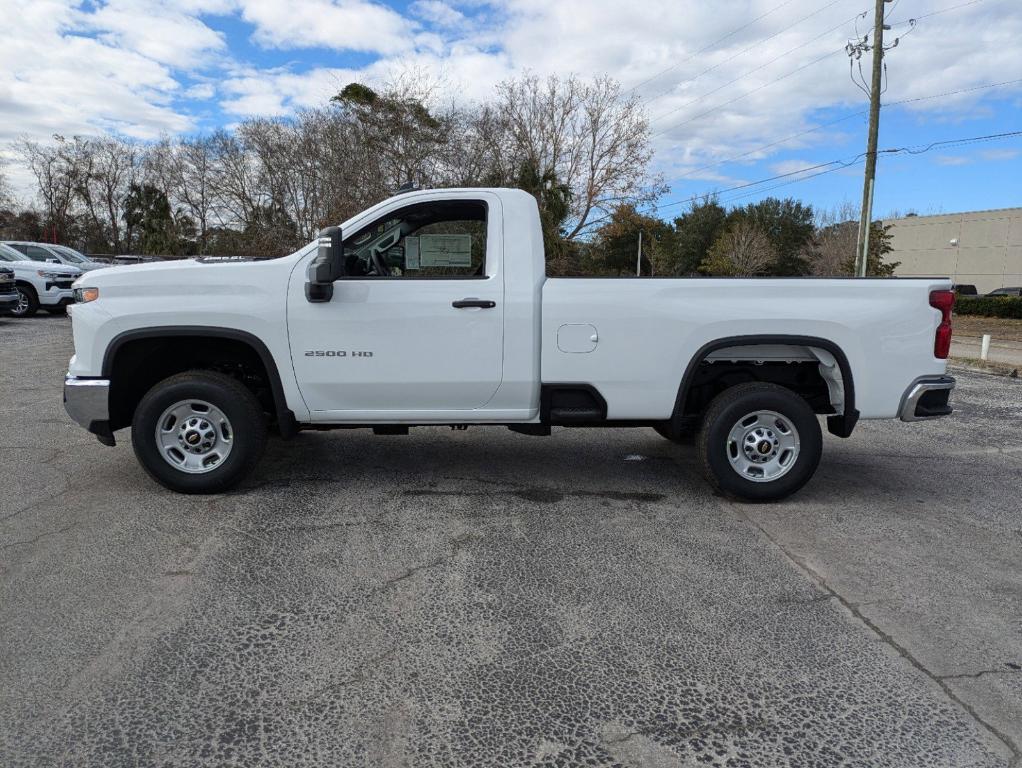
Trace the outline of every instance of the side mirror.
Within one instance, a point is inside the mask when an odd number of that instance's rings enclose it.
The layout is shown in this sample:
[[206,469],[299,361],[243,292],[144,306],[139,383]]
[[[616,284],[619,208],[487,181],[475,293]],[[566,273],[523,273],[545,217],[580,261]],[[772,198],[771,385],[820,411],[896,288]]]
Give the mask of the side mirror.
[[320,233],[317,252],[308,269],[308,278],[305,289],[306,297],[309,302],[317,303],[328,302],[333,298],[333,282],[344,275],[344,265],[341,227],[336,226],[324,228]]

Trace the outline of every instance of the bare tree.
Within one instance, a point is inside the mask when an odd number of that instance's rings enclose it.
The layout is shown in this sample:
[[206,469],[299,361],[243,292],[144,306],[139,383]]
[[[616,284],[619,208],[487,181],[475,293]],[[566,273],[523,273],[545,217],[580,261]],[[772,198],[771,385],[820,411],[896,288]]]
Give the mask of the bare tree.
[[767,236],[753,223],[745,219],[739,219],[720,235],[711,247],[706,259],[698,269],[705,274],[736,277],[748,277],[764,274],[776,259],[776,253]]
[[255,252],[269,256],[312,240],[321,227],[344,219],[388,197],[409,180],[421,186],[516,186],[531,192],[539,202],[547,251],[558,252],[591,230],[604,213],[624,203],[638,206],[651,201],[665,189],[660,178],[650,173],[651,150],[648,122],[636,98],[625,99],[614,80],[545,79],[529,75],[501,84],[494,102],[478,105],[440,104],[435,82],[414,71],[376,89],[350,83],[326,106],[285,118],[251,118],[232,129],[197,138],[165,139],[146,144],[114,138],[56,138],[51,144],[23,141],[20,152],[36,177],[47,224],[64,236],[74,225],[77,237],[99,249],[118,251],[145,243],[145,248],[171,248],[175,252]]
[[810,261],[813,276],[843,276],[852,274],[848,266],[854,262],[857,239],[858,223],[848,221],[832,224],[817,231]]
[[21,142],[18,148],[28,167],[36,178],[39,195],[45,209],[46,227],[52,231],[64,232],[68,229],[70,212],[75,202],[76,190],[79,184],[78,170],[67,147],[67,141],[63,136],[55,135],[53,144],[47,145],[27,140]]
[[2,166],[0,166],[0,207],[8,207],[14,205],[13,194],[12,190]]
[[94,139],[82,139],[76,136],[75,143],[79,183],[78,194],[97,230],[104,233],[114,253],[121,253],[124,242],[122,226],[125,199],[131,186],[136,180],[140,150],[134,143],[110,137]]
[[649,166],[652,156],[649,124],[637,96],[623,99],[618,82],[604,76],[586,84],[574,76],[562,80],[554,75],[544,80],[531,73],[499,85],[497,107],[511,156],[536,168],[542,173],[551,172],[570,190],[572,222],[564,236],[570,240],[586,232],[592,226],[594,213],[608,214],[613,207],[624,201],[639,205],[654,201],[665,189],[661,177],[650,175]]

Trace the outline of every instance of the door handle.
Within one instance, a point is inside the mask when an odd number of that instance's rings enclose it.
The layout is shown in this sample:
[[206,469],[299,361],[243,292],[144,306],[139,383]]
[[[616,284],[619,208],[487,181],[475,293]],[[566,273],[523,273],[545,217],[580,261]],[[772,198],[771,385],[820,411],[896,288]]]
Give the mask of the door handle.
[[466,299],[457,300],[452,302],[452,307],[460,309],[463,308],[493,308],[496,306],[496,302],[491,300],[483,300],[475,298],[464,298]]

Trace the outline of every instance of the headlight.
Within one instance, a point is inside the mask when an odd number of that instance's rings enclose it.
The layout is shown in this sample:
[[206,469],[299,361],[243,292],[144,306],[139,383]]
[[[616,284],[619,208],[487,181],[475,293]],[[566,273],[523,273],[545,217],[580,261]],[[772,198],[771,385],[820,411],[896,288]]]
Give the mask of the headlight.
[[37,273],[40,277],[47,279],[63,279],[71,277],[71,275],[62,272],[47,270],[38,270]]
[[86,287],[84,288],[75,288],[73,294],[76,303],[86,303],[94,301],[99,298],[99,289],[96,287]]

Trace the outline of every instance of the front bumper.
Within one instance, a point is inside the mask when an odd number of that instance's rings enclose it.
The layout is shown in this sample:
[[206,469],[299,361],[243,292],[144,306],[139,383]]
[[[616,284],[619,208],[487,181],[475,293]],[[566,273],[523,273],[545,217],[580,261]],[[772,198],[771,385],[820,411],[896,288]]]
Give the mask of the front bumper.
[[19,294],[15,291],[8,293],[0,293],[0,313],[3,313],[15,310],[19,302]]
[[68,288],[51,287],[51,284],[47,284],[47,288],[45,292],[38,294],[39,302],[41,306],[66,306],[74,303],[74,295],[72,290]]
[[931,376],[918,378],[912,383],[903,396],[899,411],[900,419],[907,422],[926,420],[950,414],[953,410],[949,402],[950,395],[955,386],[956,382],[954,378],[949,376]]
[[67,375],[65,379],[64,392],[64,400],[65,410],[74,421],[96,435],[100,442],[107,445],[114,445],[114,439],[109,420],[109,400],[110,380],[95,378],[83,378]]

